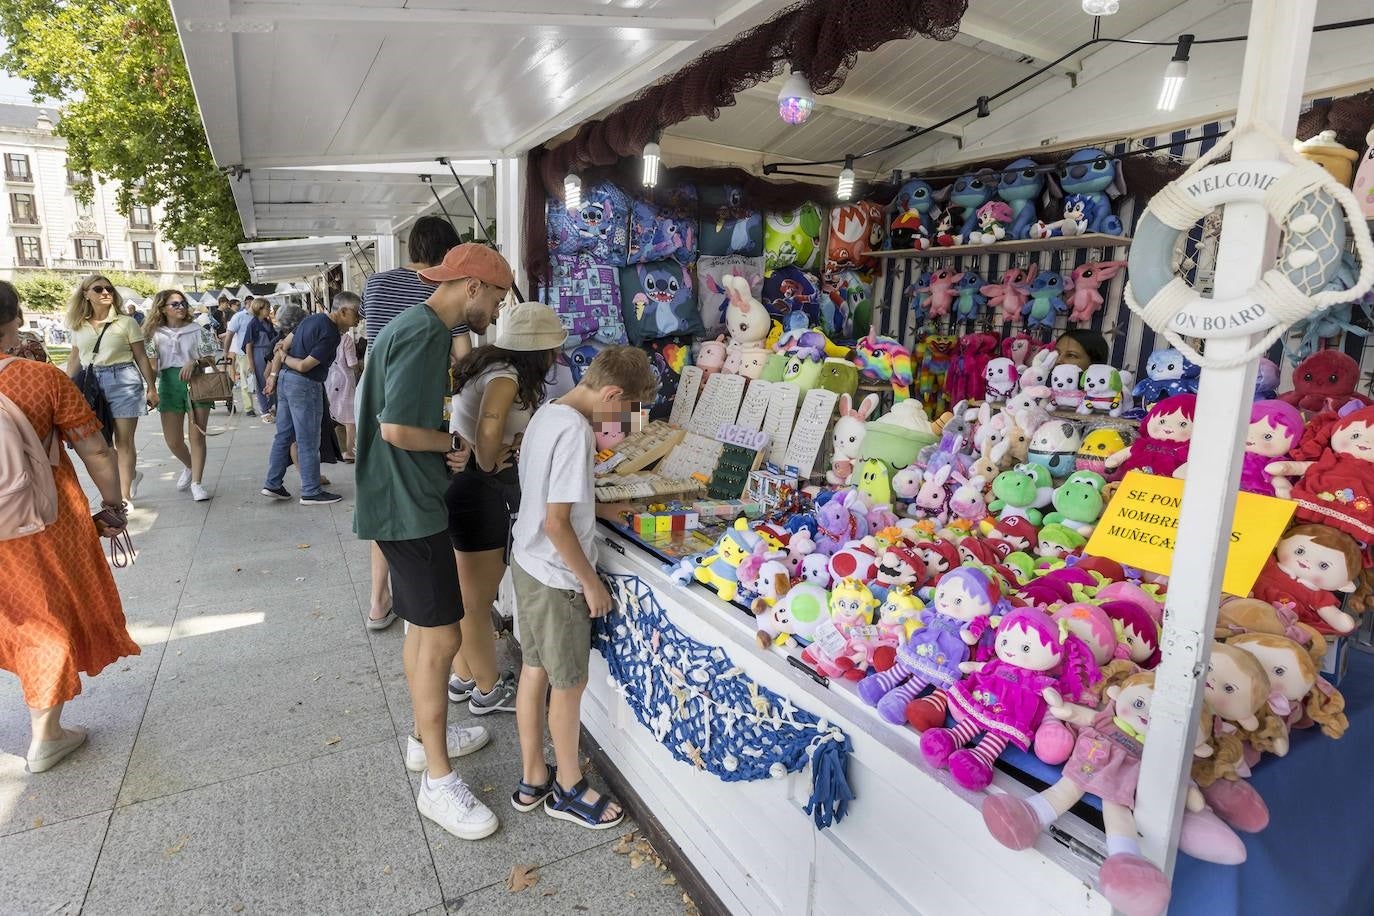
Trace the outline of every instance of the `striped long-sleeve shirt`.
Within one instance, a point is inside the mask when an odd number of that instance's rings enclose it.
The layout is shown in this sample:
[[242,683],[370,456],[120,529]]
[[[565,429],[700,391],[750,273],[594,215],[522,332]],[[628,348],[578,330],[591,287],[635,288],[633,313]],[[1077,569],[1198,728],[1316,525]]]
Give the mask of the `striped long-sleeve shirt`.
[[[434,287],[424,282],[415,271],[407,268],[398,268],[373,274],[366,282],[363,295],[364,329],[369,346],[374,342],[377,336],[388,323],[406,309],[427,300]],[[468,334],[467,325],[460,325],[452,330],[452,337]]]

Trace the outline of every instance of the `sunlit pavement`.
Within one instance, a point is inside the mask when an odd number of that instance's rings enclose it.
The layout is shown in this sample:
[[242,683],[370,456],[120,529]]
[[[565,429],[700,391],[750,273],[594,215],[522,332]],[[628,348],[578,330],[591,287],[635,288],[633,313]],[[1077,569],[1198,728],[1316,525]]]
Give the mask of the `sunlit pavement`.
[[[130,629],[144,651],[85,681],[84,693],[69,705],[63,721],[90,729],[90,743],[49,773],[31,776],[24,768],[29,723],[16,678],[0,671],[0,911],[9,914],[281,913],[438,914],[517,913],[657,914],[683,912],[681,889],[651,863],[638,867],[612,849],[633,824],[601,833],[510,808],[508,797],[520,772],[513,714],[481,717],[494,736],[490,745],[456,766],[501,821],[500,832],[478,844],[457,840],[418,816],[413,799],[420,778],[405,771],[401,750],[412,721],[401,662],[402,626],[371,634],[364,626],[369,597],[368,550],[352,536],[353,467],[341,464],[324,467],[344,502],[328,508],[273,502],[258,494],[273,428],[221,409],[213,414],[206,484],[215,496],[199,504],[173,486],[180,467],[164,447],[155,416],[140,423],[140,468],[146,477],[130,521],[138,562],[116,573]],[[506,887],[513,865],[538,865],[539,883],[517,894]],[[463,703],[450,707],[457,720],[471,719]],[[292,471],[285,484],[296,495],[300,482]],[[509,640],[498,647],[509,666]]]

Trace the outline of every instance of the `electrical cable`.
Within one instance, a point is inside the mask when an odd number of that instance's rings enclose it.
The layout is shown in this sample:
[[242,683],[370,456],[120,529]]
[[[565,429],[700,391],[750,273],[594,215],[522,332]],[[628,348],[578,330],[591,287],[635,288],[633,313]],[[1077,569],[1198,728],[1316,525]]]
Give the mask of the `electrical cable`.
[[[474,204],[451,162],[447,157],[438,157],[437,161],[448,168],[459,188],[473,215],[474,226],[480,231],[487,244],[499,252],[500,248],[491,237],[477,212]],[[512,290],[515,294],[517,301],[526,301],[524,296],[517,284],[512,281]]]

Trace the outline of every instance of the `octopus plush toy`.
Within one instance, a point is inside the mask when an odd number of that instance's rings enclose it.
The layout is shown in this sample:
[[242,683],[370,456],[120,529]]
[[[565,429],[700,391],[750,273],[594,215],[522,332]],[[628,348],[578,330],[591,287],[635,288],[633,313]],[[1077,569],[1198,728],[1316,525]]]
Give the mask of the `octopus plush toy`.
[[1292,382],[1294,390],[1280,394],[1279,399],[1310,413],[1337,409],[1351,400],[1358,400],[1367,406],[1374,405],[1374,400],[1355,391],[1360,375],[1360,366],[1352,357],[1339,350],[1329,349],[1320,351],[1305,359],[1295,367]]

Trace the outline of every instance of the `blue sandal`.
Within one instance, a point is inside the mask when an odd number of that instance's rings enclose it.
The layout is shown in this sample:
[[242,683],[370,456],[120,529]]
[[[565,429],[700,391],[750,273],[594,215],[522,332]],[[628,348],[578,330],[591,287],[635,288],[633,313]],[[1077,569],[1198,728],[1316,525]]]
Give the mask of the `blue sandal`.
[[[518,781],[516,790],[511,794],[511,803],[515,810],[522,813],[528,813],[541,805],[550,796],[556,791],[555,771],[554,767],[546,763],[547,779],[542,785],[532,785],[523,781]],[[527,803],[520,800],[521,795],[534,799]]]
[[545,812],[551,817],[566,820],[594,830],[604,830],[618,826],[624,819],[625,815],[623,809],[611,820],[601,820],[605,810],[614,800],[607,794],[602,793],[595,803],[586,803],[585,796],[590,787],[584,777],[571,790],[564,790],[554,782],[552,794],[544,803]]

